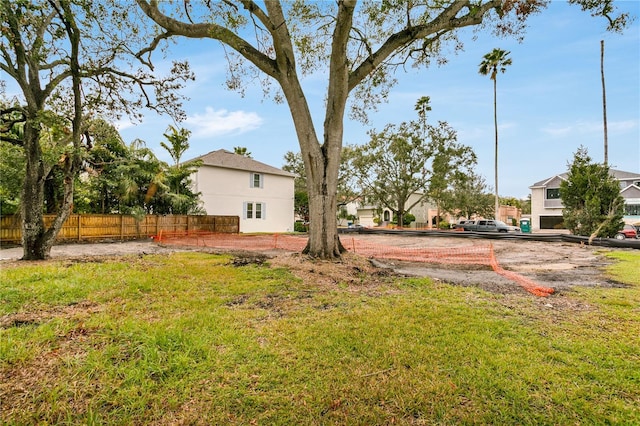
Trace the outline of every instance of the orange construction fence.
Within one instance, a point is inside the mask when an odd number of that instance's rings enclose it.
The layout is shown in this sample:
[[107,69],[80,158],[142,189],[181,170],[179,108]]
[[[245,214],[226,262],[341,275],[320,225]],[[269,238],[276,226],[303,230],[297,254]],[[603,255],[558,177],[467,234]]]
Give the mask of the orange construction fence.
[[[478,265],[491,267],[498,274],[517,283],[527,291],[538,296],[545,297],[555,292],[552,288],[542,286],[527,278],[512,271],[505,270],[498,264],[492,244],[474,246],[437,248],[429,247],[403,247],[384,245],[362,240],[353,237],[341,238],[342,245],[349,251],[368,257],[392,259],[404,261],[446,264],[471,265]],[[307,243],[307,237],[301,236],[278,234],[269,235],[265,234],[254,235],[224,234],[194,231],[196,232],[181,232],[161,233],[153,238],[156,242],[174,245],[178,245],[238,250],[261,251],[279,249],[289,251],[302,251]]]

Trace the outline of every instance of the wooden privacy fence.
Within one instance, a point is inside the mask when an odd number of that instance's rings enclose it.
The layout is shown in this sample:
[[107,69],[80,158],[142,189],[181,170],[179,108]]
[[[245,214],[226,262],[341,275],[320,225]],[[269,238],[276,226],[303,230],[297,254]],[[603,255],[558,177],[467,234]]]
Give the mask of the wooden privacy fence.
[[[65,222],[57,237],[57,241],[88,240],[117,239],[123,240],[128,239],[146,238],[157,235],[161,232],[180,232],[203,231],[221,233],[239,233],[239,216],[183,215],[168,215],[164,216],[152,215],[146,215],[142,220],[138,221],[132,216],[126,215],[92,214],[72,214]],[[0,216],[0,243],[21,243],[22,222],[19,215]],[[44,220],[46,228],[50,226],[56,215],[45,215]]]

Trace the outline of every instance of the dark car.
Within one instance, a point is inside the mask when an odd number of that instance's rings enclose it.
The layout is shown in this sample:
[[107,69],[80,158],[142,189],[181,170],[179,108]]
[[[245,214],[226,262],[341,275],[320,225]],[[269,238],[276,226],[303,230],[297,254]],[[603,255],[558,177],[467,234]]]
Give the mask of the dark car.
[[625,224],[623,228],[616,234],[615,238],[621,240],[628,238],[634,239],[638,238],[638,232],[635,226],[629,224]]

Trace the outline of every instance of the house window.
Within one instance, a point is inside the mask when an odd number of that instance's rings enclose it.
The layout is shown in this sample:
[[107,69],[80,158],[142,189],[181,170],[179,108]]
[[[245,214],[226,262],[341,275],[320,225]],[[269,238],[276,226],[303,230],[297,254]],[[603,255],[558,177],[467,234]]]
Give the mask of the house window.
[[640,216],[640,204],[626,204],[624,207],[626,216]]
[[250,187],[253,188],[262,188],[263,186],[263,175],[259,173],[251,173],[250,177],[251,177],[250,183]]
[[266,213],[266,203],[246,202],[244,204],[244,219],[265,219]]
[[560,199],[560,189],[558,188],[550,188],[546,189],[546,199]]

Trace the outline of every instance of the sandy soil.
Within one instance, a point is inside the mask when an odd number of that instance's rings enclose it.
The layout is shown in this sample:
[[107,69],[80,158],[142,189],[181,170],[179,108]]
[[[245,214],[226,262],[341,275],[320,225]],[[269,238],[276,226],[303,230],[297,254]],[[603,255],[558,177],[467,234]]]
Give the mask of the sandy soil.
[[[381,244],[403,247],[455,247],[493,244],[498,263],[505,269],[513,271],[535,281],[541,285],[561,291],[574,286],[616,286],[620,284],[607,279],[602,272],[602,268],[610,263],[602,254],[610,249],[569,243],[505,240],[462,239],[441,237],[378,235],[358,235],[357,239],[363,239]],[[379,269],[407,276],[426,276],[445,282],[468,286],[479,286],[494,292],[506,293],[522,291],[516,284],[486,268],[463,266],[439,265],[372,259],[373,266]],[[51,258],[83,258],[87,260],[97,256],[146,255],[185,250],[181,247],[173,247],[157,244],[150,240],[141,241],[119,242],[92,244],[67,244],[54,246],[51,252]],[[301,257],[280,251],[273,251],[263,254],[274,259],[275,263],[294,268],[296,273],[309,275],[318,270],[318,264],[304,266]],[[355,261],[352,257],[341,265],[324,264],[324,274],[341,275],[346,271],[338,272],[340,268],[345,269],[345,263],[351,264],[347,269],[362,270],[361,260]],[[0,249],[0,267],[15,263],[22,255],[22,248]]]
[[[499,265],[507,270],[513,271],[533,280],[541,285],[559,290],[577,286],[615,286],[620,284],[608,280],[602,273],[603,267],[611,263],[603,254],[610,249],[573,243],[555,242],[545,242],[521,240],[502,240],[464,239],[440,237],[408,237],[384,235],[361,235],[377,243],[409,247],[459,247],[492,244]],[[514,287],[513,282],[487,269],[411,263],[380,260],[380,266],[389,266],[399,273],[418,276],[428,276],[445,282],[486,287],[485,283],[489,283],[494,291],[505,291]]]

